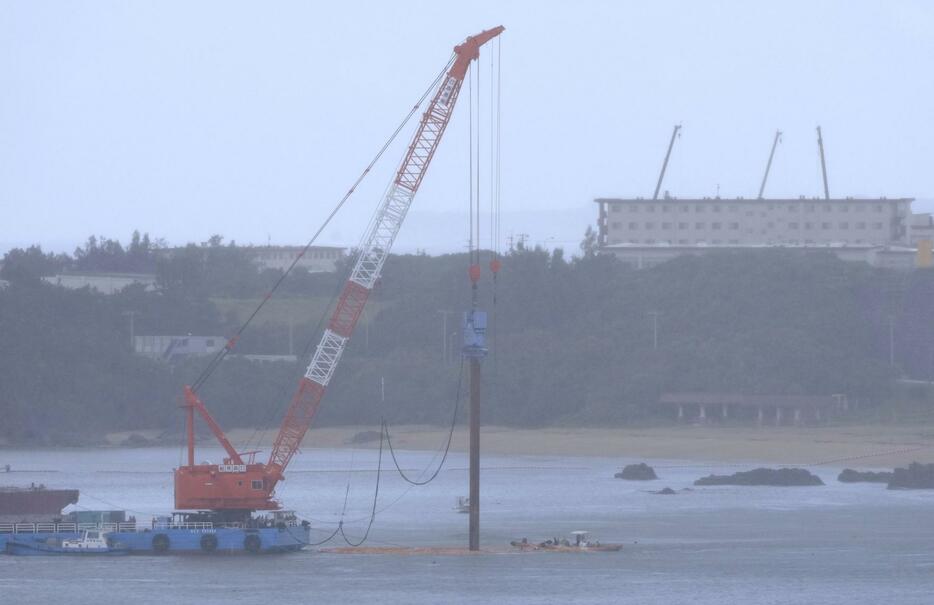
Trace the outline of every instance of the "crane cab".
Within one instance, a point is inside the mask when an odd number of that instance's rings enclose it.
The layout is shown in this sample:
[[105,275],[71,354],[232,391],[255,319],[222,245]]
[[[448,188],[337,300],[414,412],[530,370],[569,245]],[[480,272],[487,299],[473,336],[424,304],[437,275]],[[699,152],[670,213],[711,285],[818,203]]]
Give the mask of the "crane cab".
[[175,508],[181,510],[231,510],[278,510],[281,506],[273,497],[272,491],[274,483],[267,477],[264,464],[224,464],[220,465],[204,463],[196,465],[182,466],[175,470]]

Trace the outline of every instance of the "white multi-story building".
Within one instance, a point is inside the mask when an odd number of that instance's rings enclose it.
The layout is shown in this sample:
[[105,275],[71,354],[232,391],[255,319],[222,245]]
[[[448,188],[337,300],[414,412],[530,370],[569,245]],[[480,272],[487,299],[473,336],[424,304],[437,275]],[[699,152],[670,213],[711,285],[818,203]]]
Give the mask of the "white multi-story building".
[[838,199],[801,198],[795,199],[700,198],[688,199],[599,198],[595,200],[599,207],[599,242],[601,250],[615,254],[620,260],[637,268],[652,266],[683,254],[700,253],[714,249],[754,249],[772,247],[800,249],[829,249],[845,260],[862,260],[874,265],[910,269],[914,264],[916,242],[934,233],[929,215],[912,215],[911,209],[912,198]]

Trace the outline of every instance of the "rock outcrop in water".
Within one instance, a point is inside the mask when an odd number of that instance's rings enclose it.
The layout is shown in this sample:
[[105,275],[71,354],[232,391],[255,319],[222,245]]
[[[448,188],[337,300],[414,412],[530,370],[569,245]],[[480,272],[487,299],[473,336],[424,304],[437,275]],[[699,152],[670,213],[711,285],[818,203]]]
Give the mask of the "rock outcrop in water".
[[151,440],[140,434],[136,433],[132,433],[122,441],[120,445],[124,447],[145,447],[153,444]]
[[921,464],[917,462],[913,462],[906,468],[898,468],[894,469],[891,479],[888,484],[888,489],[934,489],[934,464]]
[[693,484],[697,486],[726,485],[755,486],[811,486],[824,485],[822,480],[805,469],[797,468],[782,468],[776,469],[758,468],[750,471],[740,472],[729,475],[711,475],[698,479]]
[[377,441],[381,438],[381,431],[367,430],[355,433],[355,434],[344,442],[348,444],[362,444]]
[[838,481],[846,483],[866,482],[873,483],[888,483],[893,476],[893,472],[883,471],[859,471],[847,468],[842,471],[838,477]]
[[660,495],[674,495],[678,492],[669,487],[662,488],[664,489],[650,492],[653,494]]
[[614,474],[615,478],[630,480],[654,480],[658,479],[657,475],[652,467],[644,463],[637,464],[631,464],[624,467],[621,472]]

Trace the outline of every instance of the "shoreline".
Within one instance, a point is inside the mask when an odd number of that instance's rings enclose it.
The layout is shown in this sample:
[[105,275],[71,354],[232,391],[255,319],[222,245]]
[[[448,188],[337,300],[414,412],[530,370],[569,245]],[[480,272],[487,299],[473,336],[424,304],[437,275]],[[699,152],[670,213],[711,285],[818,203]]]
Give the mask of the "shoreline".
[[[755,461],[763,464],[809,466],[830,465],[863,468],[893,468],[913,461],[934,461],[934,426],[914,425],[852,425],[813,427],[722,427],[682,425],[678,426],[639,428],[575,428],[562,427],[523,429],[498,426],[484,426],[481,433],[483,453],[495,455],[576,456],[618,457],[622,460],[673,460],[733,463]],[[303,443],[304,448],[375,449],[379,447],[379,426],[360,425],[314,428],[309,431]],[[449,428],[423,425],[399,425],[390,429],[395,449],[433,451],[445,445]],[[254,429],[238,428],[226,432],[233,444],[243,444],[252,438],[253,447],[268,449],[275,435],[275,429],[262,430],[263,438],[257,445]],[[118,447],[133,433],[150,439],[161,431],[126,431],[108,434],[106,447]],[[467,444],[466,428],[456,427],[450,450],[465,453]],[[353,440],[368,434],[369,438],[359,443]],[[204,438],[198,444],[211,444],[211,438]]]

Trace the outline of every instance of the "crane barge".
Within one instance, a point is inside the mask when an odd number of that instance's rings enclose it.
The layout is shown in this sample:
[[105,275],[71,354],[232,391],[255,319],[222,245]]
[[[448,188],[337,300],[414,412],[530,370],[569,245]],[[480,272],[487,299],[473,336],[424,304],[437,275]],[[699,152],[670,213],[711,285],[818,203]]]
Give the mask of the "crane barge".
[[[292,511],[283,510],[275,495],[276,485],[285,479],[285,472],[311,424],[385,262],[453,114],[457,99],[471,62],[478,59],[480,48],[505,30],[501,25],[470,37],[455,47],[451,65],[439,82],[361,246],[350,273],[304,375],[300,379],[275,440],[268,461],[256,462],[257,452],[237,452],[196,391],[199,383],[184,388],[183,406],[186,416],[187,462],[174,470],[174,501],[177,512],[173,516],[155,520],[151,528],[109,527],[108,540],[134,552],[234,551],[269,552],[297,550],[309,543],[309,525],[299,521]],[[195,417],[201,417],[226,454],[221,464],[195,463]],[[52,526],[51,531],[34,531],[37,541],[72,539],[80,528]],[[236,345],[236,337],[229,340],[224,349],[229,352]],[[5,539],[0,533],[0,549]]]

